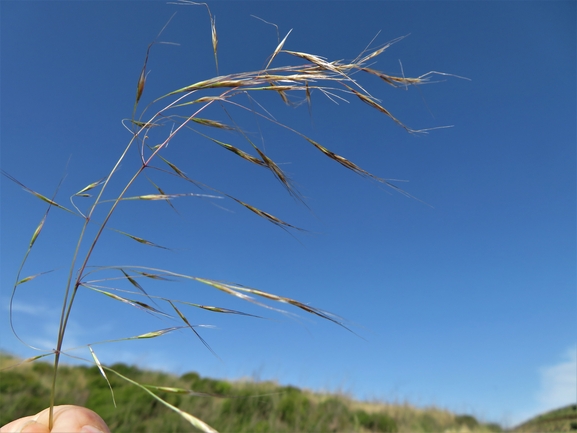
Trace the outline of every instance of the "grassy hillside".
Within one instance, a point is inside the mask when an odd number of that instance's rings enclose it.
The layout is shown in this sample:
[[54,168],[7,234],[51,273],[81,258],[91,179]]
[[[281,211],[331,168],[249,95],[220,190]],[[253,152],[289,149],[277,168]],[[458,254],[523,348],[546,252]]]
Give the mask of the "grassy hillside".
[[[115,364],[114,369],[125,375],[142,383],[185,388],[214,396],[171,394],[163,395],[169,402],[197,416],[221,432],[249,433],[264,432],[363,432],[491,432],[502,431],[498,425],[480,423],[471,415],[458,415],[436,408],[419,409],[407,404],[388,404],[359,402],[342,395],[331,395],[314,393],[287,386],[283,387],[271,382],[229,382],[201,377],[192,371],[179,377],[160,372],[146,371],[122,364]],[[139,389],[112,375],[109,378],[114,390],[117,406],[113,405],[109,388],[96,367],[62,366],[60,371],[57,404],[75,404],[85,406],[99,413],[115,433],[165,433],[190,431],[190,425]],[[0,371],[0,426],[22,416],[33,414],[47,407],[52,369],[50,364],[39,361]],[[0,354],[0,368],[15,364],[18,360],[8,355]]]
[[533,418],[514,428],[512,431],[516,433],[565,432],[577,432],[577,404],[574,404],[542,414]]

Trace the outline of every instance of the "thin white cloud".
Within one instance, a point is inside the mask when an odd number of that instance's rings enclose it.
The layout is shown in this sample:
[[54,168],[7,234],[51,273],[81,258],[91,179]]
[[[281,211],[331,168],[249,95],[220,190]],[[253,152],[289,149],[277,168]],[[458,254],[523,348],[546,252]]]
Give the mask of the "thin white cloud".
[[537,396],[540,406],[545,410],[549,410],[570,404],[575,404],[577,401],[577,345],[567,350],[563,361],[557,364],[551,366],[545,367],[540,370],[541,380],[541,387]]
[[[57,311],[41,306],[36,306],[26,303],[18,302],[13,305],[13,312],[33,315],[37,317],[34,321],[18,319],[15,328],[20,339],[27,345],[46,351],[51,351],[56,345],[56,341],[59,331],[59,319],[57,315],[52,313]],[[104,334],[111,329],[112,325],[106,322],[96,325],[87,326],[83,327],[77,320],[69,319],[63,349],[65,351],[71,348],[83,347],[88,343],[94,342],[98,335]]]
[[503,425],[507,427],[513,427],[532,418],[545,412],[571,404],[577,403],[577,345],[567,349],[562,355],[560,362],[552,365],[542,367],[538,371],[540,378],[540,382],[538,390],[534,393],[534,403],[529,407],[523,410],[508,414],[501,420]]
[[[40,305],[36,305],[28,303],[18,302],[14,301],[12,305],[12,313],[23,313],[37,316],[44,315],[51,312],[44,306]],[[9,304],[5,303],[6,309],[8,309],[8,305]]]

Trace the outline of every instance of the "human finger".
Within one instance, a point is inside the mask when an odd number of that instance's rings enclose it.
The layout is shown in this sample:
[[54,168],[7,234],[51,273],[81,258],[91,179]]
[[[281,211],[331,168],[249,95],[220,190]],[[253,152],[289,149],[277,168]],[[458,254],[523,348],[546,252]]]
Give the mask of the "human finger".
[[26,417],[19,419],[8,424],[1,429],[0,433],[84,433],[110,433],[109,428],[99,415],[88,409],[79,406],[65,405],[54,407],[54,418],[53,427],[50,432],[48,428],[49,420],[49,408],[43,411],[34,416]]

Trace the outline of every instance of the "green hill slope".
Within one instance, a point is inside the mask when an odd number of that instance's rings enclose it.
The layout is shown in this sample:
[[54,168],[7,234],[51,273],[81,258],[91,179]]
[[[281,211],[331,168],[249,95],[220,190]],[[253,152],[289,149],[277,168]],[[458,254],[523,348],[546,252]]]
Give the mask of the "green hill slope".
[[565,432],[577,432],[577,404],[571,405],[544,413],[533,418],[514,428],[512,431],[516,433]]
[[[266,432],[276,433],[301,432],[463,432],[483,432],[502,431],[498,425],[480,423],[471,415],[458,415],[436,408],[419,409],[408,404],[394,404],[359,402],[345,396],[314,393],[287,386],[283,387],[271,382],[229,382],[201,377],[192,371],[179,377],[161,372],[147,371],[122,364],[114,364],[114,369],[140,383],[185,388],[204,395],[161,394],[167,401],[198,417],[221,432],[247,433]],[[117,407],[113,405],[110,389],[96,367],[74,366],[61,366],[59,374],[59,385],[56,399],[58,404],[73,404],[85,406],[99,413],[115,433],[167,433],[192,431],[189,424],[157,402],[140,389],[112,375],[108,377],[114,390]],[[52,366],[43,362],[27,363],[14,368],[4,368],[19,362],[14,357],[0,353],[0,426],[19,417],[35,413],[47,407],[51,380]]]

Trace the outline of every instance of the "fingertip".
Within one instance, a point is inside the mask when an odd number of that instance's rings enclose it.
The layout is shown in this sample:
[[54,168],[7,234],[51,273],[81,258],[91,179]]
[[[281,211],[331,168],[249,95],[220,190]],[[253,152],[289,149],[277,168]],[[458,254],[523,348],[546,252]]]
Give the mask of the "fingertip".
[[31,420],[22,425],[16,432],[17,433],[49,433],[48,429],[45,425],[37,423],[35,420]]
[[80,433],[104,433],[103,431],[91,425],[86,425],[81,428]]

